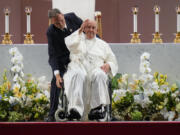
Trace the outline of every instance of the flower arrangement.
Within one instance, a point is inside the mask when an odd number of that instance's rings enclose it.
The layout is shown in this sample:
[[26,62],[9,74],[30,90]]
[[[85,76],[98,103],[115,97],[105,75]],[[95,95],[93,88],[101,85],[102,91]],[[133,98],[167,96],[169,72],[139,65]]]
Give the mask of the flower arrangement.
[[132,74],[131,77],[127,74],[122,74],[124,75],[118,74],[112,81],[113,91],[112,112],[113,116],[119,120],[130,120],[139,121],[143,120],[145,121],[166,120],[170,121],[175,120],[180,120],[180,92],[176,83],[172,84],[169,84],[167,79],[167,75],[159,74],[161,73],[155,72],[152,76],[151,72],[150,63],[150,54],[146,52],[141,55],[140,60],[140,74],[138,77],[136,74]]
[[30,74],[25,76],[23,72],[23,57],[16,47],[10,49],[9,52],[12,56],[11,61],[12,63],[11,74],[13,77],[12,81],[9,81],[7,75],[8,74],[7,70],[4,71],[0,86],[0,121],[28,121],[43,120],[45,116],[46,116],[49,109],[49,97],[48,84],[45,78],[45,76],[43,76],[37,79],[33,78]]

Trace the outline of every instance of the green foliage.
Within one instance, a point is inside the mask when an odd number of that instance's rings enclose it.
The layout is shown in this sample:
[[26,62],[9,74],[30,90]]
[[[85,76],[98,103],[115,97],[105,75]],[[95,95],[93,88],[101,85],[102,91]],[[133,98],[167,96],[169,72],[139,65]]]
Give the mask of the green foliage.
[[134,121],[139,121],[143,120],[143,116],[141,112],[137,110],[136,110],[132,112],[131,113],[131,119]]
[[133,82],[129,82],[129,75],[125,74],[126,75],[120,75],[118,79],[117,75],[114,81],[114,89],[113,93],[112,112],[113,116],[119,120],[127,121],[129,120],[138,121],[142,120],[149,121],[156,121],[161,120],[159,121],[180,119],[180,93],[179,89],[180,83],[175,83],[171,85],[167,82],[167,75],[163,75],[156,72],[153,79],[149,81],[145,81],[141,79],[134,79]]
[[49,100],[44,93],[44,89],[40,89],[42,88],[38,86],[40,82],[37,81],[39,80],[32,79],[32,78],[29,74],[26,79],[24,79],[25,84],[20,84],[20,88],[15,88],[11,86],[11,82],[8,80],[7,75],[7,71],[4,71],[2,78],[2,80],[0,86],[0,121],[13,121],[11,122],[20,121],[30,121],[43,120],[49,111]]
[[14,122],[19,121],[23,121],[24,119],[23,114],[21,113],[15,112],[17,111],[11,111],[13,112],[9,112],[8,122],[9,121]]
[[121,78],[122,74],[118,73],[112,78],[111,84],[112,90],[117,89],[118,89],[118,79]]
[[114,102],[114,107],[117,108],[118,112],[122,112],[126,110],[126,108],[127,108],[132,105],[132,104],[134,101],[133,94],[132,94],[128,92],[127,93],[125,97],[121,97],[121,99],[116,102]]

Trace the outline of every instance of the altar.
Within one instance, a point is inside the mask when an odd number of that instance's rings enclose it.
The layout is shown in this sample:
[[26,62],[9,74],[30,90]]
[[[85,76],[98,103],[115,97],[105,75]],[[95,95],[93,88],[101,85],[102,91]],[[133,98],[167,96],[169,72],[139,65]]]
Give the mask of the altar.
[[[179,72],[180,68],[180,44],[168,43],[159,44],[145,43],[136,44],[124,43],[109,43],[111,47],[117,58],[117,59],[119,67],[118,73],[126,73],[130,74],[134,73],[139,74],[139,71],[140,57],[143,52],[147,52],[151,54],[150,60],[152,72],[150,73],[158,72],[163,74],[167,74],[169,81],[173,80],[174,81],[180,81],[180,76]],[[50,81],[52,77],[52,72],[50,67],[48,63],[48,45],[46,44],[35,44],[31,45],[21,44],[16,44],[12,45],[0,45],[0,56],[1,60],[0,69],[0,74],[1,76],[4,69],[10,70],[11,66],[12,66],[10,61],[11,57],[9,53],[9,49],[13,47],[17,47],[22,54],[23,55],[24,71],[25,74],[31,74],[35,77],[46,76],[47,80]]]
[[[133,130],[142,134],[146,134],[159,133],[163,131],[167,134],[167,132],[176,133],[179,128],[179,121],[171,122],[129,122],[121,121],[119,122],[58,122],[51,123],[43,122],[22,122],[18,123],[14,122],[0,122],[2,133],[7,133],[11,134],[15,132],[20,134],[24,132],[28,134],[32,134],[33,132],[46,134],[55,133],[61,131],[61,133],[71,133],[67,131],[73,131],[73,133],[78,133],[83,134],[87,132],[90,126],[92,129],[93,127],[92,134],[97,133],[101,133],[105,134],[116,133],[120,131],[125,134],[132,133]],[[157,72],[168,75],[168,81],[180,81],[180,76],[179,72],[180,66],[180,44],[167,43],[159,44],[143,43],[139,44],[119,43],[109,43],[111,47],[117,58],[119,68],[118,72],[123,74],[124,73],[130,74],[135,73],[139,74],[140,57],[142,53],[147,52],[151,54],[150,61],[151,73]],[[23,56],[24,72],[26,74],[30,74],[34,77],[46,76],[49,83],[52,77],[52,72],[50,67],[48,63],[48,44],[35,44],[31,45],[21,44],[15,44],[13,45],[0,45],[0,56],[1,60],[0,69],[0,76],[2,79],[2,74],[4,69],[10,70],[12,66],[11,61],[11,56],[9,53],[9,49],[13,47],[17,47],[19,51]],[[79,132],[80,127],[82,132]],[[110,128],[104,128],[108,126]],[[10,128],[12,130],[6,130]],[[51,128],[53,130],[48,130]]]

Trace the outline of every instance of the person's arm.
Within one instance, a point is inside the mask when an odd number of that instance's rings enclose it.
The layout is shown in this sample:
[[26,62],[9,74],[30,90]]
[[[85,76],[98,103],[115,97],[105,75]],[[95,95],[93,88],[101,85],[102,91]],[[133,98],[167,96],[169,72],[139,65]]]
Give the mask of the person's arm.
[[72,13],[73,19],[75,22],[79,27],[80,28],[83,22],[81,18],[79,17],[74,13]]
[[54,73],[55,70],[59,70],[59,67],[57,62],[56,53],[53,43],[53,35],[52,34],[48,32],[47,34],[48,42],[48,49],[49,59],[49,63]]
[[105,62],[105,66],[106,64],[109,65],[110,69],[110,72],[112,76],[116,76],[114,75],[116,74],[118,70],[118,66],[116,58],[109,45],[107,43],[106,48],[106,50],[105,48],[107,56]]
[[72,52],[76,50],[79,44],[82,37],[82,34],[79,34],[79,29],[67,37],[65,39],[65,43],[70,52]]
[[70,52],[76,51],[77,48],[80,43],[80,42],[84,37],[85,39],[85,36],[83,32],[85,27],[87,26],[89,20],[88,19],[86,20],[82,23],[81,27],[69,36],[65,38],[65,41],[66,45]]
[[59,73],[59,68],[57,60],[56,55],[55,56],[56,52],[55,49],[53,45],[53,36],[54,35],[50,34],[50,32],[47,32],[48,44],[48,49],[49,59],[49,63],[53,71],[54,75],[56,78],[56,84],[58,88],[62,88],[61,87],[60,83],[62,83],[62,79]]

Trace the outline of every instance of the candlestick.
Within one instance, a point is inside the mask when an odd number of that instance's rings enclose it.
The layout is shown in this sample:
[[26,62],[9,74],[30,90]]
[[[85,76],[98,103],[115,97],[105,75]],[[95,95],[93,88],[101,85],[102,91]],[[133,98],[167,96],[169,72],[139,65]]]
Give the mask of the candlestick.
[[159,32],[159,14],[155,14],[155,32]]
[[132,36],[132,38],[130,42],[133,43],[140,43],[141,42],[140,37],[139,39],[140,34],[138,34],[137,29],[137,21],[138,7],[136,6],[132,8],[133,16],[133,34],[131,34]]
[[163,42],[160,36],[162,35],[159,33],[159,19],[160,7],[157,5],[155,5],[153,9],[155,13],[155,33],[154,35],[153,33],[154,37],[152,41],[154,43],[162,43]]
[[10,9],[8,8],[4,8],[5,18],[5,33],[9,33],[9,19]]
[[134,32],[137,32],[137,19],[138,7],[134,7],[132,8],[133,14],[133,20]]
[[159,17],[160,7],[157,5],[154,6],[155,18],[155,32],[159,32]]
[[4,7],[5,21],[5,35],[3,35],[4,39],[3,37],[2,44],[7,44],[11,45],[12,43],[11,38],[10,40],[11,36],[9,33],[9,20],[10,8],[6,7],[5,9]]
[[26,24],[27,30],[27,32],[25,36],[24,44],[34,44],[34,42],[32,38],[33,36],[31,33],[31,16],[32,8],[28,6],[26,7],[25,8],[26,16],[26,20],[27,24],[26,22],[27,26]]
[[9,33],[9,15],[5,15],[5,33]]
[[30,15],[27,14],[27,33],[31,33],[31,29],[30,20]]
[[27,33],[31,33],[31,25],[30,20],[31,22],[30,14],[31,16],[32,8],[30,7],[25,7],[26,16],[27,26]]
[[97,32],[101,39],[102,37],[102,24],[101,11],[96,11],[95,14],[95,19],[97,23],[98,26],[96,27],[98,27]]
[[180,43],[180,5],[179,5],[175,8],[177,15],[177,31],[176,36],[174,40],[174,43]]

